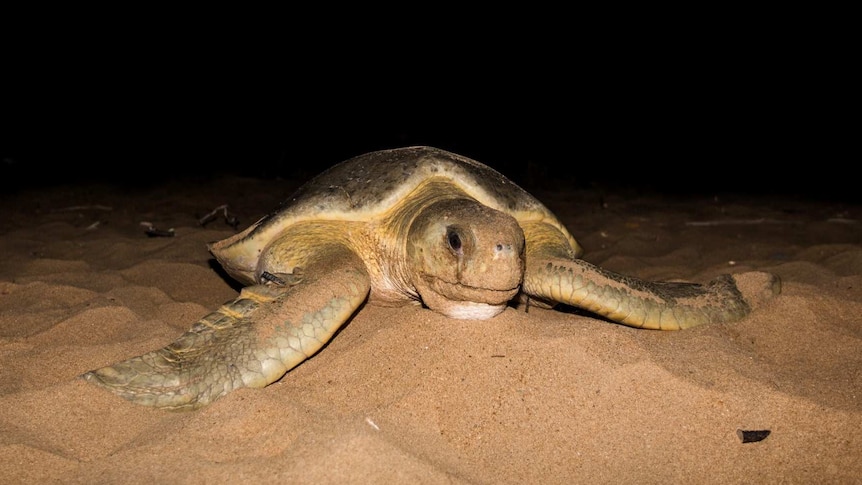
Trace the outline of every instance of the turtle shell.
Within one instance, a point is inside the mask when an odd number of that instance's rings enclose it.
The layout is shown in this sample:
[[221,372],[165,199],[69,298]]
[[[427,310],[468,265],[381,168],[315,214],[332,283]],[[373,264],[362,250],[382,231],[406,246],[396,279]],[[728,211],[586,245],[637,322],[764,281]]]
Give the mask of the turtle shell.
[[254,283],[254,275],[260,255],[267,245],[285,229],[298,222],[313,220],[372,221],[389,211],[407,197],[423,182],[432,177],[449,182],[484,205],[508,213],[521,223],[529,221],[542,221],[552,224],[562,231],[576,250],[578,245],[566,229],[542,203],[496,170],[469,158],[433,147],[419,146],[377,151],[361,155],[342,162],[317,175],[299,188],[273,212],[263,217],[243,231],[231,237],[209,244],[209,250],[233,277],[247,284]]

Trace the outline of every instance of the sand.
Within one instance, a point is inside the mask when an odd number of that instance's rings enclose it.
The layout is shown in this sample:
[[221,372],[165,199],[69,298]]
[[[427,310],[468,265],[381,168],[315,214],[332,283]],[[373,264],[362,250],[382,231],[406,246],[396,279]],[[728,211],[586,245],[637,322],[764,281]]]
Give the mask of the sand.
[[[201,227],[197,218],[225,203],[244,227],[269,211],[300,182],[227,177],[129,188],[81,184],[15,191],[3,196],[0,233],[0,483],[471,483],[861,483],[862,473],[862,206],[792,197],[716,194],[673,196],[637,191],[610,192],[598,187],[573,194],[555,186],[533,191],[568,225],[587,251],[583,258],[615,271],[649,279],[679,279],[704,282],[722,273],[762,269],[781,276],[784,291],[738,323],[706,325],[679,332],[636,330],[580,313],[533,308],[527,313],[512,308],[490,321],[453,321],[425,309],[365,307],[322,351],[265,389],[236,391],[204,409],[180,414],[131,404],[78,378],[83,372],[167,345],[199,318],[237,295],[239,287],[219,270],[204,245],[236,231],[221,218]],[[161,230],[173,229],[175,237],[146,237],[141,221]],[[769,430],[764,440],[743,443],[738,431]]]

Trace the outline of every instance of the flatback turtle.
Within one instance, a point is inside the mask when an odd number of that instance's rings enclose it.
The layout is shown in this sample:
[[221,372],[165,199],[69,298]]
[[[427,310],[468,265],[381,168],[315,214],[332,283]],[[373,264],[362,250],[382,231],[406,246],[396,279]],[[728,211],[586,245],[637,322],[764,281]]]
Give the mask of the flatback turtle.
[[612,321],[638,328],[676,330],[711,322],[732,322],[747,316],[753,304],[781,291],[778,278],[766,272],[750,272],[721,276],[705,284],[646,281],[608,271],[580,259],[581,247],[560,221],[542,203],[494,169],[466,157],[431,147],[410,147],[366,153],[336,165],[304,184],[279,208],[236,235],[210,244],[209,249],[228,274],[245,285],[237,298],[196,322],[190,329],[167,347],[83,374],[83,378],[136,403],[170,409],[199,409],[240,387],[264,388],[316,353],[365,303],[389,305],[419,304],[455,319],[488,319],[519,303],[549,307],[562,304],[584,309]]

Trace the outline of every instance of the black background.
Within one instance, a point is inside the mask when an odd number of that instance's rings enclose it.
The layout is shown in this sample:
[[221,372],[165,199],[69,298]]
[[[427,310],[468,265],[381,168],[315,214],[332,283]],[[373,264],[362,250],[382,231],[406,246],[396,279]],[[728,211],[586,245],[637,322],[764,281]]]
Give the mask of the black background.
[[847,151],[841,128],[788,106],[748,106],[744,100],[733,103],[693,98],[644,101],[628,95],[610,101],[592,100],[568,104],[541,100],[516,103],[500,98],[501,105],[459,106],[458,96],[444,104],[420,97],[375,105],[305,105],[259,101],[242,106],[228,104],[214,96],[206,99],[126,100],[65,103],[38,106],[19,114],[4,136],[2,178],[4,189],[66,183],[102,182],[140,186],[170,179],[193,178],[200,181],[210,176],[227,175],[306,178],[335,163],[367,151],[411,145],[432,145],[460,153],[493,166],[523,185],[541,183],[536,177],[547,177],[550,184],[570,184],[574,188],[597,184],[671,193],[719,193],[776,194],[839,200],[858,199],[857,151]]
[[546,183],[575,189],[597,185],[671,194],[739,193],[858,202],[859,157],[854,110],[842,65],[794,45],[699,46],[695,48],[640,48],[636,42],[617,48],[572,47],[553,53],[530,51],[461,52],[458,61],[416,53],[393,60],[367,60],[358,53],[337,58],[321,55],[297,59],[294,50],[252,59],[208,45],[205,50],[164,47],[152,54],[140,46],[111,51],[101,39],[95,54],[86,44],[67,49],[54,43],[48,51],[24,52],[5,64],[0,151],[0,189],[7,191],[51,185],[98,182],[144,187],[171,179],[205,183],[208,177],[230,175],[305,179],[338,162],[366,151],[412,145],[432,145],[465,155],[495,167],[528,188]]

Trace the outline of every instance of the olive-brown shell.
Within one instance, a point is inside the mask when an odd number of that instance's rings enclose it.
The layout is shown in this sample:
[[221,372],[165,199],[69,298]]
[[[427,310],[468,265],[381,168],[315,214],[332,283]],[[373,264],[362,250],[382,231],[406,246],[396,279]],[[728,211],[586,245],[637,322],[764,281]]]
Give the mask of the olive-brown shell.
[[543,220],[556,226],[577,246],[570,234],[549,210],[538,200],[497,171],[472,159],[433,147],[418,146],[371,152],[346,160],[317,175],[298,189],[273,212],[265,216],[240,233],[209,245],[210,251],[232,275],[246,283],[252,283],[259,255],[269,242],[286,228],[298,222],[316,219],[327,220],[372,221],[388,212],[411,194],[417,186],[433,177],[455,185],[462,191],[483,204],[510,214],[519,221]]

